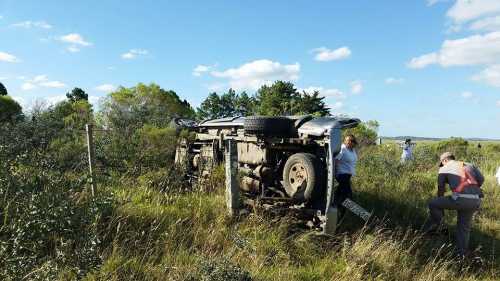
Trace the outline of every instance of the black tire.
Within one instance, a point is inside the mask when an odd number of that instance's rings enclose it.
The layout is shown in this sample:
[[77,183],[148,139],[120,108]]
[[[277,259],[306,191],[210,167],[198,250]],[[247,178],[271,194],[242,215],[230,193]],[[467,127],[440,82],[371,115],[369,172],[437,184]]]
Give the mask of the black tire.
[[324,195],[324,190],[325,174],[322,162],[314,155],[309,153],[297,153],[288,158],[283,169],[283,182],[284,188],[288,196],[299,202],[312,201],[317,201],[320,197]]
[[291,135],[292,120],[284,117],[270,117],[254,116],[250,116],[245,118],[244,125],[244,129],[246,134],[250,134],[255,135],[271,137],[285,137]]
[[193,130],[196,126],[197,123],[195,121],[188,119],[178,118],[174,118],[170,123],[170,127],[176,130],[177,134],[178,133],[184,129]]

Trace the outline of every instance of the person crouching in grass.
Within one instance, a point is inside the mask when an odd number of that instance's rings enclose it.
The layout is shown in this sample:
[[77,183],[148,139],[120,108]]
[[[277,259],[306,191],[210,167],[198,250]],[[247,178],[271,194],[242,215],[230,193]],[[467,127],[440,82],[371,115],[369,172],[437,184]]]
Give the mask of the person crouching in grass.
[[[455,160],[455,156],[449,152],[444,152],[440,158],[440,165],[438,177],[438,187],[437,198],[432,199],[429,203],[430,218],[424,226],[424,233],[431,233],[437,230],[442,222],[445,209],[458,211],[457,212],[456,244],[459,256],[464,258],[467,253],[472,219],[473,215],[480,207],[483,194],[480,188],[484,182],[484,178],[479,169],[469,163]],[[445,196],[445,184],[448,184],[453,195]]]

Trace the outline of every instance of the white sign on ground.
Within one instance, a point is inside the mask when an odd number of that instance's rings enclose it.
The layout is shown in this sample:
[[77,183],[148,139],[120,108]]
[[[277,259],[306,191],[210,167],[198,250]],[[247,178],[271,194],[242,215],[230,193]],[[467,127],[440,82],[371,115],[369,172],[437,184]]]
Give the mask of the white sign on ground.
[[356,215],[362,218],[363,220],[368,221],[372,214],[364,209],[360,205],[353,201],[348,198],[344,201],[343,200],[342,206],[343,206],[348,209]]

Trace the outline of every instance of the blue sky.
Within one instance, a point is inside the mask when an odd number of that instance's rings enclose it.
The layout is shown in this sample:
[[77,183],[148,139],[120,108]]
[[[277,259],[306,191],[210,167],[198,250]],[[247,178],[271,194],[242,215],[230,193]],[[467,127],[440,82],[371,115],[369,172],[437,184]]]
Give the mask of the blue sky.
[[230,87],[251,93],[260,86],[278,79],[293,81],[299,89],[307,91],[320,90],[334,113],[348,114],[366,120],[378,120],[381,125],[380,134],[385,136],[410,135],[433,137],[459,136],[500,138],[500,0],[472,0],[300,1],[116,1],[40,1],[0,0],[0,79],[12,96],[27,108],[34,100],[59,101],[73,86],[86,89],[94,103],[119,85],[128,87],[140,82],[154,82],[166,89],[172,89],[196,107],[212,91],[223,92]]

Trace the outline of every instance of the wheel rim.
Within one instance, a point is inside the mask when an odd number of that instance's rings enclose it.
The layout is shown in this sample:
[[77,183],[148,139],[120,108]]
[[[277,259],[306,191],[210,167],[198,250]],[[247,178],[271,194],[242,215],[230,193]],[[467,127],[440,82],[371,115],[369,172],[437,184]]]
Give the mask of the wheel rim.
[[290,170],[288,180],[289,183],[292,190],[291,190],[294,195],[297,191],[298,191],[306,187],[308,180],[308,175],[307,171],[302,163],[297,163],[291,166]]

